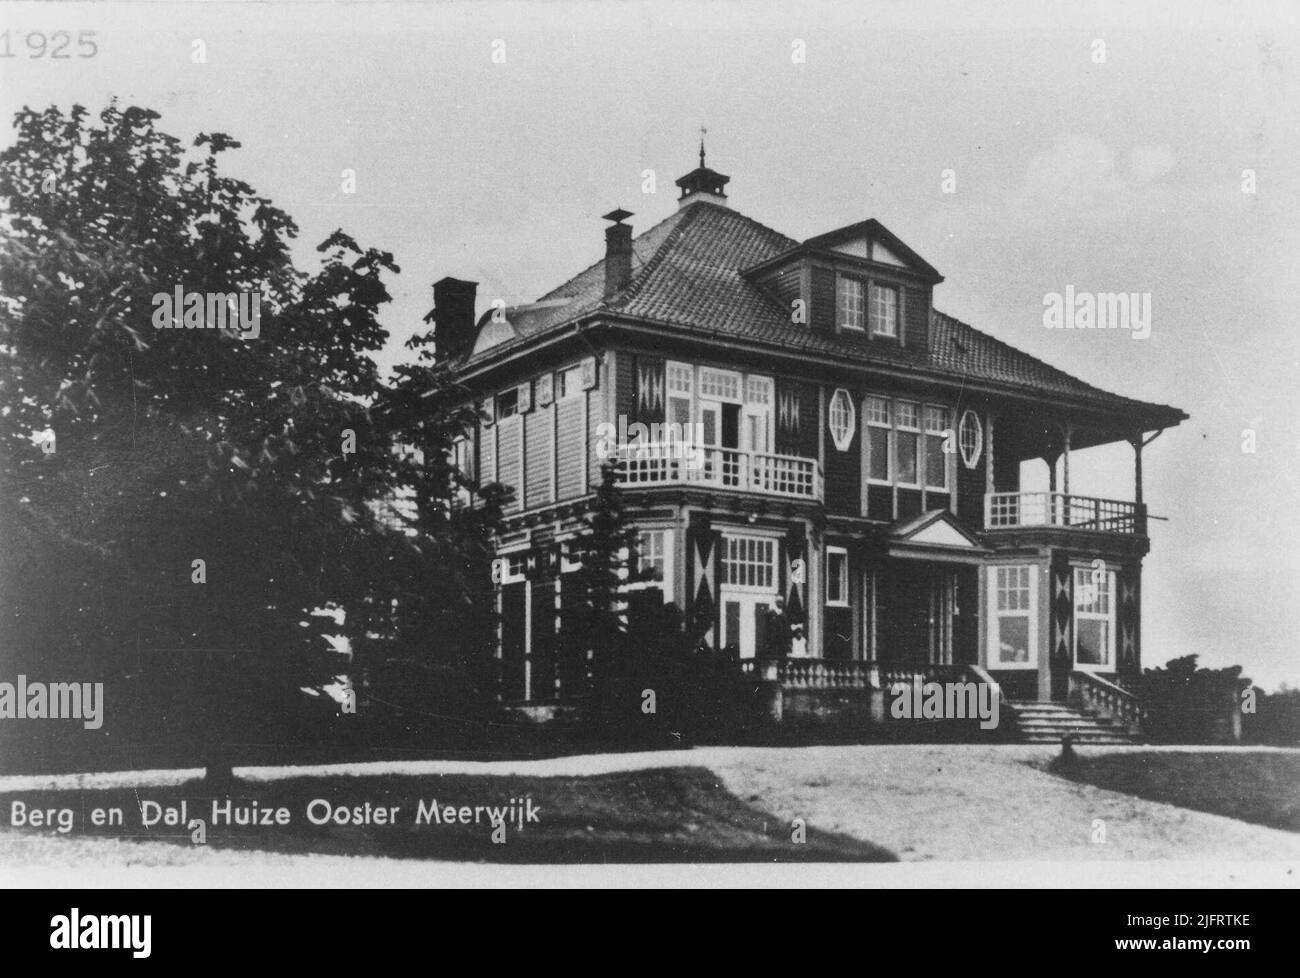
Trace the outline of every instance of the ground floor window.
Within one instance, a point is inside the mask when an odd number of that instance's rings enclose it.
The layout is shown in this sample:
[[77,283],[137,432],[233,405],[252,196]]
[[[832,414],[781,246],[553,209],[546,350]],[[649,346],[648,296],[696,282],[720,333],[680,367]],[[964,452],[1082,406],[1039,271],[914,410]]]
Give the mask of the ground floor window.
[[1114,572],[1099,567],[1074,568],[1074,655],[1076,665],[1108,667],[1113,663],[1115,636]]
[[826,547],[826,605],[834,607],[847,607],[849,603],[848,574],[848,555],[846,549],[838,547]]
[[776,585],[775,560],[775,540],[771,538],[744,536],[725,536],[724,541],[722,568],[722,584],[727,586],[760,589],[766,591],[774,589]]
[[662,594],[664,603],[672,601],[673,566],[672,555],[672,531],[664,528],[639,531],[637,542],[637,559],[639,567],[638,581],[628,586],[629,590],[641,589],[658,589]]
[[1032,667],[1036,662],[1037,608],[1035,567],[1031,565],[989,567],[989,628],[988,642],[990,667]]

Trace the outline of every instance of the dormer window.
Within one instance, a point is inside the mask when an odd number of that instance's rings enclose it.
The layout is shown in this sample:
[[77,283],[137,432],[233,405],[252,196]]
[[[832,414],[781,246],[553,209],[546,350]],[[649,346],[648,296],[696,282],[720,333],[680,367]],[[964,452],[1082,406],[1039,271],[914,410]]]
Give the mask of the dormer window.
[[898,337],[898,292],[897,288],[872,284],[871,289],[871,299],[870,318],[872,335],[887,337]]
[[837,306],[837,322],[841,328],[859,331],[865,330],[865,309],[864,282],[841,274],[838,279]]

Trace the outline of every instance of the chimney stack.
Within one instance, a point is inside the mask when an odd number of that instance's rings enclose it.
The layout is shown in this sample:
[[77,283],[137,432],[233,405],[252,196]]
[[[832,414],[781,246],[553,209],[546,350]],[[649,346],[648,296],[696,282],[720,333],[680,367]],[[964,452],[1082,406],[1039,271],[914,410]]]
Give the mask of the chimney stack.
[[604,219],[614,222],[605,230],[606,244],[604,297],[609,298],[625,289],[631,281],[632,273],[632,227],[621,222],[634,215],[620,208],[603,216]]
[[469,354],[475,341],[475,310],[477,283],[446,277],[433,284],[434,302],[434,336],[437,354],[441,359],[458,359]]

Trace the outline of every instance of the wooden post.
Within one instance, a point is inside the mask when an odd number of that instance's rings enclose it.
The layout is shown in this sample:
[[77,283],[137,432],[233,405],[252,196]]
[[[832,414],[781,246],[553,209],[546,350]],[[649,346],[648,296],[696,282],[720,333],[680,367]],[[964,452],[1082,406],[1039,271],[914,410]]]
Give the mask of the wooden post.
[[1068,496],[1070,492],[1070,453],[1072,430],[1072,425],[1066,424],[1064,428],[1064,446],[1063,469],[1063,492]]
[[1144,446],[1142,435],[1140,432],[1130,439],[1135,455],[1135,501],[1140,509],[1143,502],[1143,483],[1142,450]]

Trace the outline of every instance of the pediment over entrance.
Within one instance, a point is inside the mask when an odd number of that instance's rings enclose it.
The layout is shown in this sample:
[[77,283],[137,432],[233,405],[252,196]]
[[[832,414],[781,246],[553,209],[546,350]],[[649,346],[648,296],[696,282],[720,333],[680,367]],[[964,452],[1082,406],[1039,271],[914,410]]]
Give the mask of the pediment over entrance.
[[952,514],[945,510],[934,510],[895,526],[890,533],[895,543],[927,547],[937,547],[980,551],[984,549],[979,540],[956,521]]

